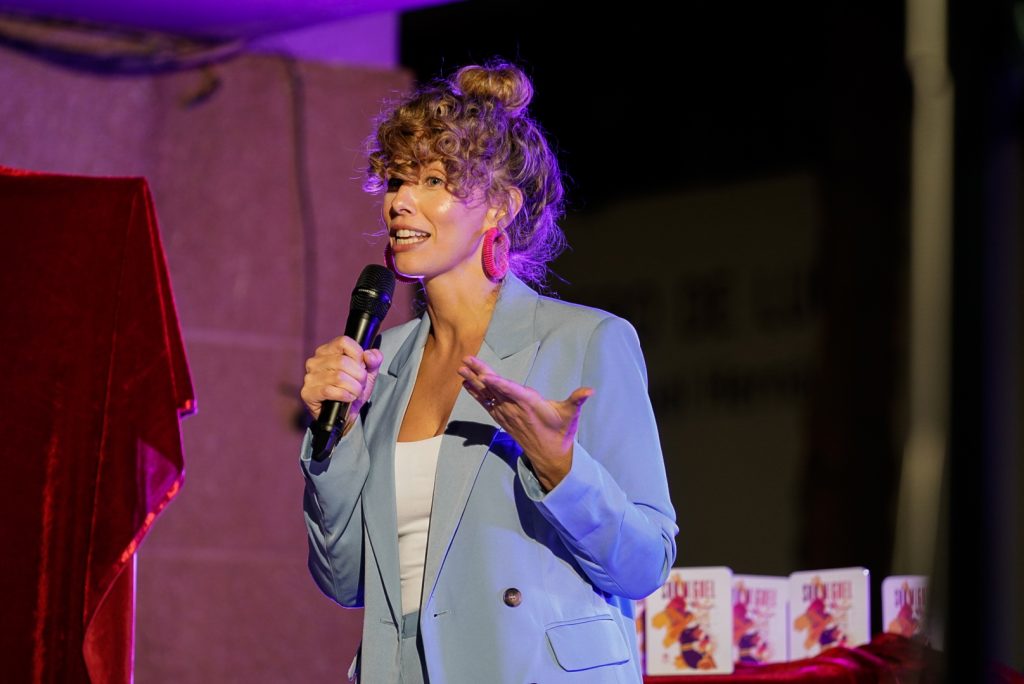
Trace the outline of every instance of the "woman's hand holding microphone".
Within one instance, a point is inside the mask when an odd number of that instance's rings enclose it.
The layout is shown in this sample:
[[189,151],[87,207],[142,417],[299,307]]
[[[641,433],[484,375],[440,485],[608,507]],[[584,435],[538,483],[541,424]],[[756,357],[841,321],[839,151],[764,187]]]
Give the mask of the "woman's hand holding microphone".
[[347,433],[358,416],[361,408],[370,397],[383,360],[383,354],[377,349],[364,349],[348,336],[340,336],[318,347],[314,355],[306,361],[304,383],[299,395],[314,418],[319,417],[322,404],[326,399],[350,404],[347,420],[342,431],[343,435]]

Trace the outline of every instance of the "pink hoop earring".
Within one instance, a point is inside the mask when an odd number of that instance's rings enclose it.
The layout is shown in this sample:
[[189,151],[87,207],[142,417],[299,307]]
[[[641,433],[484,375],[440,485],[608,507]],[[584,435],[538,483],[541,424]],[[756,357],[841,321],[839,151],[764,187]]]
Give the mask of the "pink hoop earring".
[[384,252],[385,264],[389,270],[390,270],[395,274],[396,280],[405,283],[413,283],[419,279],[408,276],[399,272],[395,264],[394,257],[394,253],[390,241],[386,243]]
[[496,283],[501,281],[507,273],[509,266],[509,238],[505,232],[496,227],[492,227],[484,233],[482,252],[482,264],[484,273],[489,280]]

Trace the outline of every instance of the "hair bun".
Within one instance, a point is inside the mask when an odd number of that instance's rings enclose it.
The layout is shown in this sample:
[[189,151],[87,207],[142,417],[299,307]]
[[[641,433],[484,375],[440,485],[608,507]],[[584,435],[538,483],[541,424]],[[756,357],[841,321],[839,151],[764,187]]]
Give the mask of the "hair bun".
[[521,69],[505,61],[492,61],[483,66],[475,65],[466,66],[458,70],[451,80],[452,85],[464,95],[492,99],[501,103],[509,116],[518,117],[524,113],[533,96],[533,88],[529,79]]

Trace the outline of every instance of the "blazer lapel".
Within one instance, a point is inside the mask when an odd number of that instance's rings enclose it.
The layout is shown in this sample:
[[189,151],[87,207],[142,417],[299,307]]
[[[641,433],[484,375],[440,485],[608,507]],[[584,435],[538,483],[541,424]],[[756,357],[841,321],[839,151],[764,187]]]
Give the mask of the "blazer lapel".
[[378,376],[374,402],[382,407],[393,407],[390,412],[382,414],[379,420],[373,422],[366,436],[367,446],[371,456],[370,467],[363,493],[363,512],[367,534],[395,623],[400,626],[402,613],[399,567],[395,486],[394,455],[398,432],[412,391],[430,324],[428,317],[424,315],[419,325],[405,340],[386,371]]
[[[500,430],[489,414],[463,389],[458,396],[443,439],[437,467],[424,572],[423,604],[432,594],[449,547],[460,522],[474,484],[494,437]],[[538,296],[510,272],[503,285],[482,346],[478,356],[502,376],[519,383],[525,382],[540,346],[534,335],[534,320]]]

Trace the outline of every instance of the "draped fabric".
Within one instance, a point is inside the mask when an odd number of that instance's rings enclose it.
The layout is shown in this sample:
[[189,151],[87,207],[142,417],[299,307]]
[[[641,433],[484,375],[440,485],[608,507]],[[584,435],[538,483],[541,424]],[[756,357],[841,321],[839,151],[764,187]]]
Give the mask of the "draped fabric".
[[[868,644],[855,648],[832,648],[815,657],[783,663],[760,665],[738,665],[732,675],[696,675],[650,676],[645,679],[647,684],[761,684],[775,682],[810,684],[898,684],[910,682],[917,684],[943,684],[947,681],[944,674],[942,653],[902,636],[886,633],[878,635]],[[1001,684],[1024,684],[1024,677],[1003,666],[993,666],[991,681]]]
[[0,569],[4,600],[0,629],[5,680],[21,682],[129,682],[131,678],[134,588],[134,554],[157,515],[177,493],[185,476],[178,419],[194,410],[193,391],[149,189],[142,178],[91,178],[28,173],[0,167],[0,371],[5,392],[2,416],[0,498],[3,560]]

